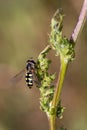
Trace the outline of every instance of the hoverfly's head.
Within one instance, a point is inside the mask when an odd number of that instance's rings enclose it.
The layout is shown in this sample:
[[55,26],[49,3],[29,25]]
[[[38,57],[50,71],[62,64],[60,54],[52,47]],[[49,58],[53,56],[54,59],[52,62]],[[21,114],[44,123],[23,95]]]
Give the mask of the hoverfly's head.
[[35,67],[36,64],[34,60],[30,59],[31,60],[27,60],[26,63],[26,68],[28,71],[32,71],[36,68]]

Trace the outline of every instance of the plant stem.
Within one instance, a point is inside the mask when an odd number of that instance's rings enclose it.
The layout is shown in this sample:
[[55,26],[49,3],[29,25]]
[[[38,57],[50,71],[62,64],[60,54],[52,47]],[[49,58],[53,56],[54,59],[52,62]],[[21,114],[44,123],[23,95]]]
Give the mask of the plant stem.
[[65,76],[68,64],[68,61],[65,60],[61,58],[61,65],[59,74],[57,83],[56,88],[54,95],[52,104],[54,107],[58,105],[60,98],[61,91],[62,89],[63,83]]
[[38,55],[40,55],[49,51],[50,49],[51,51],[51,46],[49,45],[47,45],[43,51],[40,51],[42,52]]
[[[67,69],[68,63],[69,62],[61,58],[61,66],[59,74],[57,83],[56,88],[53,99],[52,104],[51,108],[52,106],[52,108],[56,108],[57,104],[58,105],[60,98],[61,90],[62,92],[63,83]],[[52,115],[49,116],[50,130],[56,130],[56,114]]]
[[[61,63],[59,75],[55,91],[54,96],[53,98],[51,107],[56,108],[59,102],[62,89],[64,80],[66,73],[69,61],[70,60],[67,60],[63,58],[62,59],[60,55],[60,57]],[[87,0],[84,0],[83,6],[81,12],[76,26],[71,36],[70,40],[76,42],[77,39],[82,29],[82,27],[83,27],[87,17]],[[52,115],[49,115],[48,120],[49,118],[50,130],[56,130],[56,114]]]
[[78,21],[76,26],[71,36],[70,40],[73,40],[75,43],[82,29],[87,18],[87,0],[84,0],[83,7],[82,5],[81,13],[80,13]]
[[56,116],[54,115],[50,115],[48,118],[49,122],[50,130],[56,130]]

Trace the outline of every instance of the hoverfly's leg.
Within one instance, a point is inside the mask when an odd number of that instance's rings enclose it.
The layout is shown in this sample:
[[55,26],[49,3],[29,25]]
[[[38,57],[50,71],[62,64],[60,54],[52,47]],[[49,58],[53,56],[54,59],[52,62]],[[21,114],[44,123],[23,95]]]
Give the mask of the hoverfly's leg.
[[33,80],[34,84],[35,82],[36,87],[38,87],[39,89],[40,85],[40,82],[36,80]]

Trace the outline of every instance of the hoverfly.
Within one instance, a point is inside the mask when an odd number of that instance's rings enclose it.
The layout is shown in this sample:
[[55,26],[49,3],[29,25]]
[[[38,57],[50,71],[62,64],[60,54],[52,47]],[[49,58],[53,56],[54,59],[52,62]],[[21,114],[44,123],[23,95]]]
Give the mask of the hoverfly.
[[34,80],[33,78],[34,72],[35,74],[36,62],[34,60],[30,59],[31,60],[27,60],[26,63],[26,68],[24,69],[12,78],[12,82],[14,83],[18,82],[23,76],[25,71],[25,79],[26,83],[29,88],[32,88]]

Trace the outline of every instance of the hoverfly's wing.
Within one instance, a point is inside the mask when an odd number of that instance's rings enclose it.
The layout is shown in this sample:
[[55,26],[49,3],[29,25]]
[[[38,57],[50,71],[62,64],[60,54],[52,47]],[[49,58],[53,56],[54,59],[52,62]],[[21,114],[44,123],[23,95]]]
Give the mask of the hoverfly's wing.
[[25,74],[26,70],[27,69],[24,69],[17,74],[11,79],[12,84],[15,84],[19,82]]

